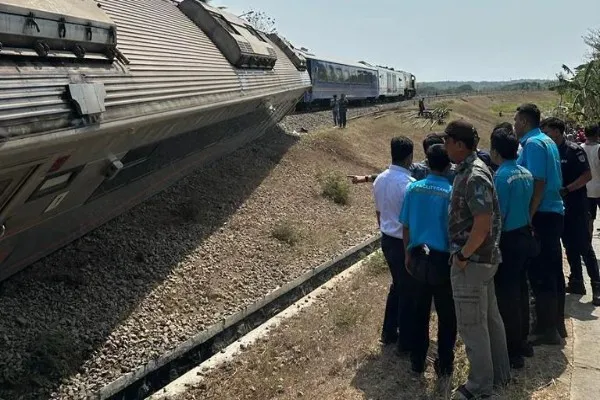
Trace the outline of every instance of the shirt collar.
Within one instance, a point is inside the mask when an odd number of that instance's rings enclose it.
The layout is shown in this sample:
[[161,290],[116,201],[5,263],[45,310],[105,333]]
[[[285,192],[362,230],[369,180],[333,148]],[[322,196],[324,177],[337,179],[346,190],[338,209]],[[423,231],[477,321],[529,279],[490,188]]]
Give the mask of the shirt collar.
[[403,167],[397,165],[391,164],[389,167],[390,170],[400,172],[402,173],[410,176],[411,174],[411,172],[407,169]]
[[426,177],[427,180],[434,181],[444,182],[447,183],[448,181],[448,179],[446,177],[429,173]]
[[501,167],[505,167],[516,166],[517,164],[517,160],[504,160],[500,166]]
[[465,169],[469,166],[473,164],[474,162],[478,157],[476,152],[474,151],[461,162],[457,167],[457,171],[461,171]]
[[523,146],[525,144],[527,140],[528,140],[532,137],[542,132],[540,130],[539,128],[534,128],[528,132],[520,139],[520,142]]

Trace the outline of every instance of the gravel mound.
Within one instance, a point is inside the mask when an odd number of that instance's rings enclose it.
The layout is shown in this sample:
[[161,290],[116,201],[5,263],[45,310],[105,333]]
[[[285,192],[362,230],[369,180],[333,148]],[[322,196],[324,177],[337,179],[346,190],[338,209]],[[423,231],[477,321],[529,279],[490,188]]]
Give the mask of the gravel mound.
[[[310,268],[331,258],[376,232],[369,187],[354,188],[351,208],[337,205],[322,198],[315,177],[319,171],[332,168],[351,170],[353,165],[344,160],[333,160],[299,142],[298,138],[275,129],[256,142],[217,162],[202,169],[128,212],[42,260],[0,286],[0,398],[43,399],[82,399],[122,375],[170,350],[224,316],[233,313]],[[327,122],[328,112],[287,116],[280,126],[287,133],[303,127],[310,132]],[[302,239],[293,247],[272,237],[272,228],[282,221],[293,225]],[[380,107],[369,107],[348,114],[374,112]]]

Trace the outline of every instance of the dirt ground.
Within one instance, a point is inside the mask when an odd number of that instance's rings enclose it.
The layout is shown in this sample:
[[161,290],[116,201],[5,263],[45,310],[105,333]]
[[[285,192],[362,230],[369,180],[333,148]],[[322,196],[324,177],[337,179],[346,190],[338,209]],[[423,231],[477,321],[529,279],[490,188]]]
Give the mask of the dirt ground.
[[[252,346],[233,361],[207,373],[202,381],[176,400],[223,399],[308,399],[331,400],[450,399],[452,390],[464,381],[468,372],[468,366],[462,342],[457,345],[455,371],[452,379],[438,381],[430,363],[423,378],[410,374],[410,363],[407,357],[396,355],[392,346],[382,347],[378,342],[386,296],[390,278],[385,261],[380,252],[365,264],[358,273],[340,284],[317,302],[271,332],[268,337]],[[564,347],[536,347],[535,357],[526,361],[526,367],[518,371],[513,370],[514,383],[496,395],[497,399],[516,400],[535,399],[544,400],[569,398],[572,338]],[[433,360],[436,340],[435,314],[432,316],[430,337],[432,343],[429,356]],[[567,324],[572,335],[571,324]]]

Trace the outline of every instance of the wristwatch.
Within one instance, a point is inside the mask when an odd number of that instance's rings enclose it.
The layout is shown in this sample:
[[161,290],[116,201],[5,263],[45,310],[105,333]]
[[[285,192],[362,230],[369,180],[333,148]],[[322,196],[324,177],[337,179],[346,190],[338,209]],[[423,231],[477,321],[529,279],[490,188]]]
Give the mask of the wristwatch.
[[468,260],[469,258],[464,256],[461,249],[455,253],[455,255],[459,261],[464,262]]

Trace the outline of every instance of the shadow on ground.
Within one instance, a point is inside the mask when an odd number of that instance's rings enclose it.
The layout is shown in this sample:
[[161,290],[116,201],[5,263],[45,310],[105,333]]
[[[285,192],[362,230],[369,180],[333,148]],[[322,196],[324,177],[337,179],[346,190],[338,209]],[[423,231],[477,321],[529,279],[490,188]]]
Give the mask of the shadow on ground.
[[[81,371],[82,366],[100,346],[115,339],[110,337],[111,333],[153,289],[166,279],[177,264],[214,232],[219,229],[261,183],[297,139],[274,128],[264,136],[232,154],[196,171],[166,191],[158,194],[119,217],[42,260],[1,284],[0,289],[0,399],[45,399],[67,378]],[[127,235],[129,240],[115,241],[114,235]],[[145,228],[138,227],[141,220]]]
[[[351,384],[365,394],[363,398],[373,400],[387,400],[391,399],[408,400],[429,399],[427,400],[450,399],[453,389],[463,382],[467,374],[466,360],[457,353],[457,359],[453,379],[437,379],[431,365],[431,359],[434,355],[430,352],[427,371],[421,376],[416,376],[411,373],[409,357],[396,354],[394,350],[388,346],[379,353],[373,354],[359,367]],[[514,381],[509,387],[498,392],[500,399],[511,400],[521,400],[532,399],[537,392],[554,384],[555,380],[561,376],[567,368],[569,362],[562,350],[562,346],[536,347],[536,356],[526,360],[526,367],[521,370],[513,370]],[[433,342],[431,347],[435,347]]]

